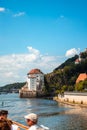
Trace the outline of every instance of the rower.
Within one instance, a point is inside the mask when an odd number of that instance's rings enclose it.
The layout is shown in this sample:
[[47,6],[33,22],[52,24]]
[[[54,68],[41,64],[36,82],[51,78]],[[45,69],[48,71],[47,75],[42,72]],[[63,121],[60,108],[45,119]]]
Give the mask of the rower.
[[[13,124],[13,122],[7,118],[8,114],[8,111],[6,110],[0,110],[0,128],[1,126],[0,130],[3,129],[4,130],[20,130],[20,129],[17,125]],[[2,128],[2,127],[3,127],[4,128]],[[6,127],[7,127],[7,128],[6,129]]]

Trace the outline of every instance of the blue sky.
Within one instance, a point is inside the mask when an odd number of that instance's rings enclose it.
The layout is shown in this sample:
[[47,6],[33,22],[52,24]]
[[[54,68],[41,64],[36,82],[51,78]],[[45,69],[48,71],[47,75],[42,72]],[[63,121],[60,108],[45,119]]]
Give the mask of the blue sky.
[[18,82],[22,82],[26,81],[26,75],[31,69],[35,68],[39,68],[44,74],[51,72],[68,58],[74,56],[75,54],[79,54],[80,51],[84,51],[84,50],[87,46],[87,0],[0,0],[0,86],[11,83]]

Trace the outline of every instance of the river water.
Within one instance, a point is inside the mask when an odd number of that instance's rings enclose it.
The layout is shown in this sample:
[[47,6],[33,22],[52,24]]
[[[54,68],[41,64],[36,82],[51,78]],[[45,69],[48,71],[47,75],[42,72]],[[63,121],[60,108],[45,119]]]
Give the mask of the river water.
[[26,123],[24,117],[26,115],[32,112],[33,112],[39,115],[39,119],[38,122],[40,125],[42,124],[49,127],[50,129],[51,130],[87,130],[87,109],[85,108],[74,107],[72,106],[62,104],[52,100],[43,99],[39,99],[31,98],[32,99],[24,98],[19,98],[19,95],[17,94],[1,94],[0,97],[0,109],[5,109],[9,111],[9,118],[10,118],[15,121],[17,121],[25,125],[26,125]]

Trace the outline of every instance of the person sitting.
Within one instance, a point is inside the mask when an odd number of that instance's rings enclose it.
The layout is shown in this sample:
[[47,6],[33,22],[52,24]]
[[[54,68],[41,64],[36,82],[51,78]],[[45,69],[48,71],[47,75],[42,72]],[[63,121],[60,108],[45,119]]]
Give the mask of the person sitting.
[[6,110],[0,110],[0,120],[3,119],[7,119],[8,111]]
[[23,117],[26,119],[27,124],[29,127],[29,129],[27,130],[48,130],[50,128],[46,127],[43,128],[38,125],[37,126],[38,120],[38,115],[34,113],[31,113]]
[[[0,130],[20,130],[20,128],[17,125],[13,124],[13,122],[6,117],[8,116],[8,111],[7,110],[0,110]],[[8,127],[6,128],[6,127]],[[9,128],[7,129],[7,128]]]
[[0,110],[0,130],[11,130],[11,127],[12,123],[9,119],[8,121],[7,118],[8,111],[2,110]]

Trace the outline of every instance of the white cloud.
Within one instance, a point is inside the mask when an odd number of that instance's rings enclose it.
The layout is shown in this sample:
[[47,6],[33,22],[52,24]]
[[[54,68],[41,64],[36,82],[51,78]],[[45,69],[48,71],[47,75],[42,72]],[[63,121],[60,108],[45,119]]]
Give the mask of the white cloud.
[[35,54],[38,55],[40,54],[39,50],[35,49],[31,47],[27,47],[29,51],[30,52]]
[[[25,15],[25,12],[18,12],[18,13],[15,13],[13,11],[7,8],[4,8],[4,7],[0,7],[0,12],[5,12],[5,13],[8,13],[11,14],[13,17],[20,17],[20,16],[24,16]],[[13,14],[13,15],[12,15]]]
[[46,55],[42,55],[39,50],[36,49],[31,47],[27,47],[29,51],[27,54],[14,54],[10,55],[0,56],[0,86],[11,83],[18,82],[25,82],[26,80],[27,73],[32,69],[37,68],[41,69],[42,72],[46,74],[46,73],[50,73],[51,72],[62,63],[61,58],[57,56],[51,56],[44,54]]
[[25,12],[20,12],[18,13],[13,15],[13,17],[19,17],[25,15]]
[[77,49],[73,48],[71,49],[66,51],[66,52],[65,56],[68,57],[72,57],[76,55],[77,54],[79,54],[80,50],[80,48]]
[[5,10],[5,8],[4,7],[0,7],[0,12],[4,12]]

